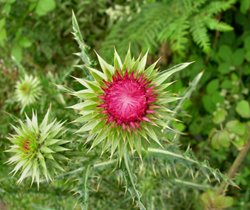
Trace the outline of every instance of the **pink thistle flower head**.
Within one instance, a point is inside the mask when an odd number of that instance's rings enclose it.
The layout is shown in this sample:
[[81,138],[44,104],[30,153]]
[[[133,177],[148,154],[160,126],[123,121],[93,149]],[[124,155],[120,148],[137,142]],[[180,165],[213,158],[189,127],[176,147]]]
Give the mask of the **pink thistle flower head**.
[[80,117],[74,121],[83,124],[77,133],[83,133],[88,132],[86,143],[92,142],[91,149],[98,145],[102,145],[102,152],[108,150],[112,155],[117,152],[118,156],[122,158],[125,151],[129,148],[132,152],[136,151],[140,156],[142,149],[146,149],[150,143],[154,143],[161,145],[162,130],[167,127],[167,122],[170,118],[169,103],[178,100],[178,98],[169,93],[167,89],[170,84],[165,82],[172,74],[181,70],[188,66],[191,63],[185,63],[177,65],[169,69],[159,72],[157,71],[156,66],[157,62],[146,68],[147,53],[142,57],[135,59],[132,57],[129,49],[123,63],[117,52],[114,53],[114,65],[109,64],[97,54],[101,69],[101,71],[88,66],[89,72],[94,80],[89,80],[78,78],[74,78],[83,85],[83,89],[79,91],[74,91],[72,94],[79,98],[80,102],[70,107],[80,112]]
[[129,74],[127,70],[124,75],[123,75],[117,71],[112,77],[111,82],[105,82],[106,86],[102,88],[104,92],[101,98],[103,103],[99,106],[103,108],[103,113],[106,114],[107,119],[107,123],[114,122],[118,126],[122,126],[123,130],[135,129],[139,128],[142,121],[150,121],[147,117],[147,115],[154,112],[152,106],[156,100],[156,95],[153,86],[150,81],[147,80],[144,74],[139,75],[135,75],[134,70]]

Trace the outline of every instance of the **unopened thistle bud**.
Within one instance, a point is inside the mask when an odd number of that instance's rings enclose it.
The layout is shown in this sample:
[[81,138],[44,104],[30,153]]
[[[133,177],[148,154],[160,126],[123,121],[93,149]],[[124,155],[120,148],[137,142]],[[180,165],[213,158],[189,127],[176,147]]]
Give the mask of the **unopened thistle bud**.
[[27,106],[36,102],[41,95],[41,88],[39,79],[36,77],[25,75],[21,80],[17,82],[16,87],[16,94],[17,102],[18,100],[21,104],[23,109]]
[[11,158],[10,157],[7,163],[15,166],[11,173],[14,175],[18,172],[21,174],[18,183],[22,182],[26,178],[31,177],[32,183],[35,181],[39,187],[39,182],[45,178],[46,182],[52,179],[52,175],[56,174],[58,170],[62,171],[64,170],[60,164],[63,160],[68,159],[61,153],[68,149],[63,146],[65,144],[69,142],[61,138],[66,131],[63,127],[63,123],[54,120],[50,123],[48,119],[50,110],[49,109],[43,120],[39,125],[37,115],[33,113],[32,119],[26,116],[26,122],[19,121],[20,125],[19,127],[13,127],[16,133],[8,138],[12,144],[7,152],[9,152],[13,154]]
[[123,157],[123,152],[129,148],[133,151],[141,152],[142,148],[146,149],[150,143],[155,142],[160,145],[161,129],[167,127],[166,121],[169,120],[171,111],[169,108],[168,103],[175,101],[179,98],[171,96],[167,89],[171,83],[165,83],[169,76],[176,72],[181,70],[191,63],[183,63],[165,71],[159,72],[155,68],[157,61],[146,69],[147,54],[141,58],[135,59],[131,57],[129,50],[123,63],[115,50],[113,66],[109,64],[98,55],[98,58],[102,71],[88,67],[90,73],[94,79],[93,81],[78,78],[74,78],[85,87],[84,89],[72,93],[82,101],[71,108],[78,110],[81,116],[75,122],[83,123],[81,128],[77,131],[80,133],[87,132],[90,134],[85,142],[92,142],[91,148],[101,144],[104,151],[109,150],[112,154],[118,150],[119,157]]

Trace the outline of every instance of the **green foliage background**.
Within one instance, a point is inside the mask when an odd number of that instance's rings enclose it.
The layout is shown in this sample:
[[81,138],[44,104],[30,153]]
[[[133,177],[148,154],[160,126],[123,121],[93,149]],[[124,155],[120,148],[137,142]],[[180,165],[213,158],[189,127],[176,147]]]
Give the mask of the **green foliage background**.
[[[161,69],[186,61],[196,61],[190,68],[177,74],[171,91],[183,95],[186,88],[199,72],[204,71],[203,77],[190,98],[186,100],[177,116],[182,121],[173,123],[173,126],[184,134],[175,138],[174,142],[181,146],[176,148],[169,145],[170,150],[177,153],[190,146],[198,160],[208,160],[212,167],[226,173],[240,150],[250,136],[250,107],[249,102],[250,76],[250,0],[196,0],[141,0],[137,1],[121,0],[108,1],[102,0],[95,1],[89,0],[29,0],[25,1],[11,0],[0,0],[0,147],[0,208],[19,209],[85,209],[87,204],[92,209],[137,209],[136,204],[131,197],[132,192],[131,183],[126,183],[129,175],[121,169],[114,172],[109,164],[96,170],[83,167],[89,164],[95,166],[96,162],[108,159],[104,156],[99,159],[99,150],[90,154],[83,146],[83,140],[77,136],[67,137],[73,140],[70,146],[72,150],[68,155],[71,161],[65,167],[69,173],[62,174],[51,184],[44,183],[39,190],[26,183],[16,186],[16,179],[10,176],[11,167],[4,164],[9,156],[4,152],[9,146],[6,136],[13,131],[12,126],[17,118],[24,119],[20,104],[14,100],[15,84],[25,72],[40,77],[43,90],[42,96],[37,103],[24,109],[29,115],[34,108],[42,116],[51,104],[54,116],[62,120],[73,121],[77,115],[70,110],[64,108],[75,103],[75,99],[56,88],[55,83],[76,89],[80,89],[70,76],[88,77],[87,71],[73,67],[80,62],[73,53],[79,51],[72,35],[71,14],[74,9],[84,39],[89,48],[90,57],[95,61],[94,49],[104,57],[111,61],[114,46],[123,56],[130,44],[134,56],[149,49],[149,64],[161,57],[160,64]],[[201,209],[200,194],[214,187],[215,179],[206,182],[205,175],[194,166],[190,166],[171,159],[148,157],[144,165],[140,167],[140,160],[133,161],[134,177],[137,182],[139,192],[142,192],[142,200],[149,209]],[[235,200],[229,209],[250,209],[250,168],[249,170],[250,158],[248,154],[235,180],[240,189],[230,187],[227,193]],[[73,132],[77,129],[70,124],[69,130]]]

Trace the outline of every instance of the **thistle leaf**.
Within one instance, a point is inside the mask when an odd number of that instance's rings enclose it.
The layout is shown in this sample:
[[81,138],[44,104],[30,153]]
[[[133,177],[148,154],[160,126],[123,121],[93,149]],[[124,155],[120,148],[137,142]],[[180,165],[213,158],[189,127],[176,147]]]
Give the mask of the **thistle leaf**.
[[81,51],[80,52],[78,55],[86,66],[90,66],[91,64],[90,59],[86,52],[88,48],[88,47],[84,42],[82,36],[77,20],[73,11],[72,12],[72,20],[73,32],[74,38],[77,42]]
[[160,77],[158,77],[153,81],[156,83],[158,84],[156,85],[160,85],[164,82],[173,74],[177,72],[182,70],[194,62],[189,62],[185,63],[179,64],[171,68],[161,72],[159,76]]

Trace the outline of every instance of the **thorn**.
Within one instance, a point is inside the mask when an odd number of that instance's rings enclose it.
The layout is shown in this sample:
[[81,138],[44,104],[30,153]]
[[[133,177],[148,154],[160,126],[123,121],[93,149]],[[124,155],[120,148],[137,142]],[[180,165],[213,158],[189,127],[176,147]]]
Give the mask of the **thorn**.
[[150,119],[146,117],[142,117],[142,121],[143,120],[147,122],[151,122],[151,120]]
[[126,126],[123,122],[122,124],[122,129],[125,130],[126,130]]
[[152,114],[156,112],[153,110],[146,110],[147,115],[148,114]]

